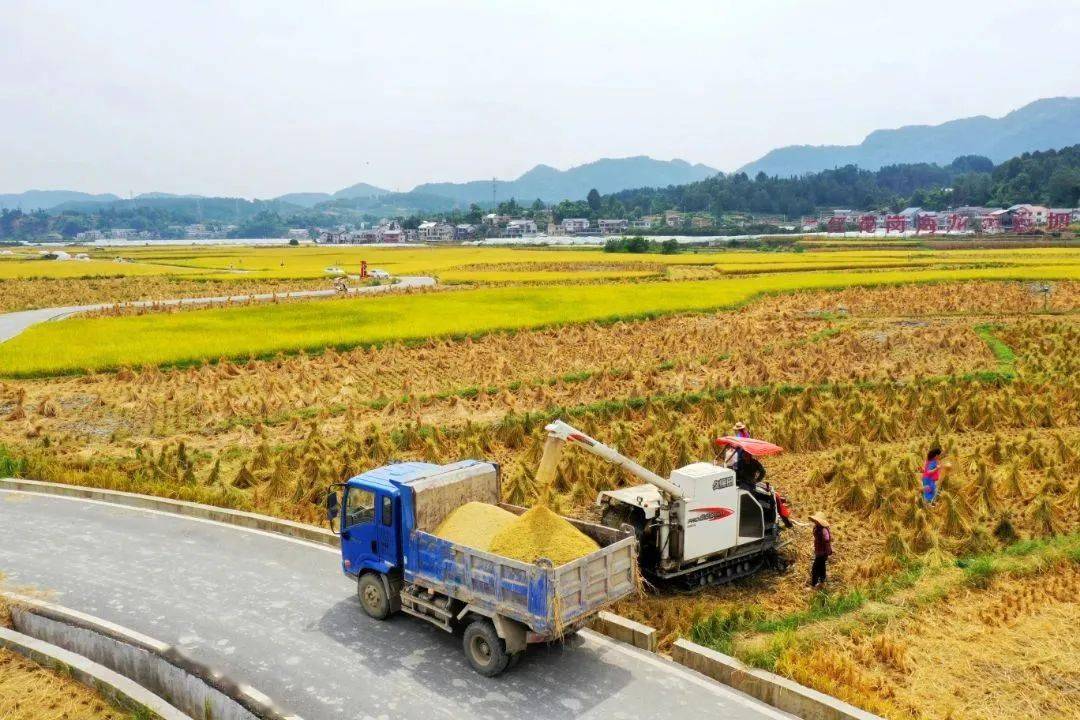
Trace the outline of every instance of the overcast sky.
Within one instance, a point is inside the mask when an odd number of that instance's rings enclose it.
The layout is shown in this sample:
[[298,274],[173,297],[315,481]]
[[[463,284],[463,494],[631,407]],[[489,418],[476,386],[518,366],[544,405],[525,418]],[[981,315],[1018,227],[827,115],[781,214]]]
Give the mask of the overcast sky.
[[1080,94],[1080,62],[1073,43],[1080,32],[1078,0],[884,3],[864,0],[548,1],[544,2],[369,0],[330,2],[114,2],[3,0],[0,37],[0,192],[58,188],[126,194],[150,191],[267,197],[291,191],[331,191],[361,181],[401,191],[431,180],[512,179],[539,162],[562,168],[596,159],[644,154],[663,159],[676,157],[730,171],[782,144],[857,144],[872,129],[983,114],[998,116],[1040,97]]

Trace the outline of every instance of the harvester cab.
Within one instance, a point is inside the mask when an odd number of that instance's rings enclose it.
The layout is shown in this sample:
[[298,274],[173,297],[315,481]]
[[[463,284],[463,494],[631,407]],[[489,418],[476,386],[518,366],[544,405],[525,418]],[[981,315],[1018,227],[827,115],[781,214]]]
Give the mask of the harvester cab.
[[[782,567],[785,563],[777,551],[780,533],[774,497],[759,485],[737,483],[735,469],[702,461],[676,469],[666,479],[558,419],[546,427],[548,435],[536,480],[543,483],[553,476],[565,444],[573,444],[626,470],[646,484],[601,492],[596,501],[602,512],[602,523],[612,528],[630,525],[639,539],[642,570],[654,581],[689,588],[723,583],[752,574],[765,567]],[[717,444],[735,444],[737,451],[759,455],[774,454],[782,450],[776,445],[748,438],[721,438]]]

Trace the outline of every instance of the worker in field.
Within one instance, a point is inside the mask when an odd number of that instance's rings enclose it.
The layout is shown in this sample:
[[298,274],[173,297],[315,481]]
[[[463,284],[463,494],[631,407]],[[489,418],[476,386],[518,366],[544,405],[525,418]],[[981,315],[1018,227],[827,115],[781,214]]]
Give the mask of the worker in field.
[[757,483],[765,479],[766,472],[764,467],[753,454],[744,449],[738,449],[737,453],[738,459],[734,468],[736,476],[736,483],[751,491],[755,490]]
[[941,448],[935,447],[928,452],[926,461],[923,468],[921,481],[922,487],[922,496],[924,501],[932,505],[938,494],[938,487],[940,480],[942,468],[941,460],[942,452]]
[[790,518],[791,512],[790,507],[785,497],[775,490],[769,482],[765,480],[764,485],[766,490],[773,499],[778,517],[787,529],[793,529],[793,524]]
[[[738,477],[739,468],[744,457],[747,453],[740,447],[728,446],[725,457],[724,464],[734,470],[735,470]],[[730,435],[740,438],[750,438],[751,436],[747,427],[743,422],[739,421],[734,424]]]
[[826,568],[828,559],[833,553],[831,532],[828,521],[823,512],[819,511],[811,515],[809,519],[813,522],[814,552],[814,559],[812,567],[810,583],[811,587],[817,588],[826,582]]

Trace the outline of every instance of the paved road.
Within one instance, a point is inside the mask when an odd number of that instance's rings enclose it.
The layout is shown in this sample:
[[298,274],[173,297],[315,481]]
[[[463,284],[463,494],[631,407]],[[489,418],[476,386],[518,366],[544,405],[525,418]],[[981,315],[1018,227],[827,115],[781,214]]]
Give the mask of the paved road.
[[[282,293],[262,293],[258,294],[137,301],[122,303],[108,303],[46,308],[0,314],[0,342],[6,341],[20,334],[29,327],[42,322],[62,319],[76,314],[111,309],[118,306],[129,307],[139,307],[224,304],[230,302],[261,302],[279,299],[326,297],[341,294],[333,289],[296,291]],[[397,283],[385,285],[352,287],[348,289],[348,294],[369,294],[409,288],[430,287],[436,284],[435,278],[424,276],[401,276]]]
[[0,490],[0,570],[7,575],[5,589],[16,590],[28,586],[55,591],[54,602],[113,621],[184,649],[188,654],[270,695],[279,705],[310,720],[346,718],[624,718],[628,720],[675,717],[756,720],[792,717],[653,655],[584,631],[563,646],[533,646],[517,668],[497,679],[484,679],[466,666],[458,638],[406,615],[377,623],[361,613],[352,582],[341,576],[337,551],[296,540],[185,517],[96,502]]

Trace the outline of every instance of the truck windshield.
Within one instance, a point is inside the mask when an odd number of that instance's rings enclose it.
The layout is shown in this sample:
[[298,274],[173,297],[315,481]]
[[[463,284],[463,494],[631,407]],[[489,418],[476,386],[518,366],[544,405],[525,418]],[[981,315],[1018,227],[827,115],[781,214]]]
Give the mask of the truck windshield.
[[348,528],[355,525],[370,522],[374,519],[374,497],[372,493],[358,488],[349,488],[345,501],[345,522],[344,527]]

